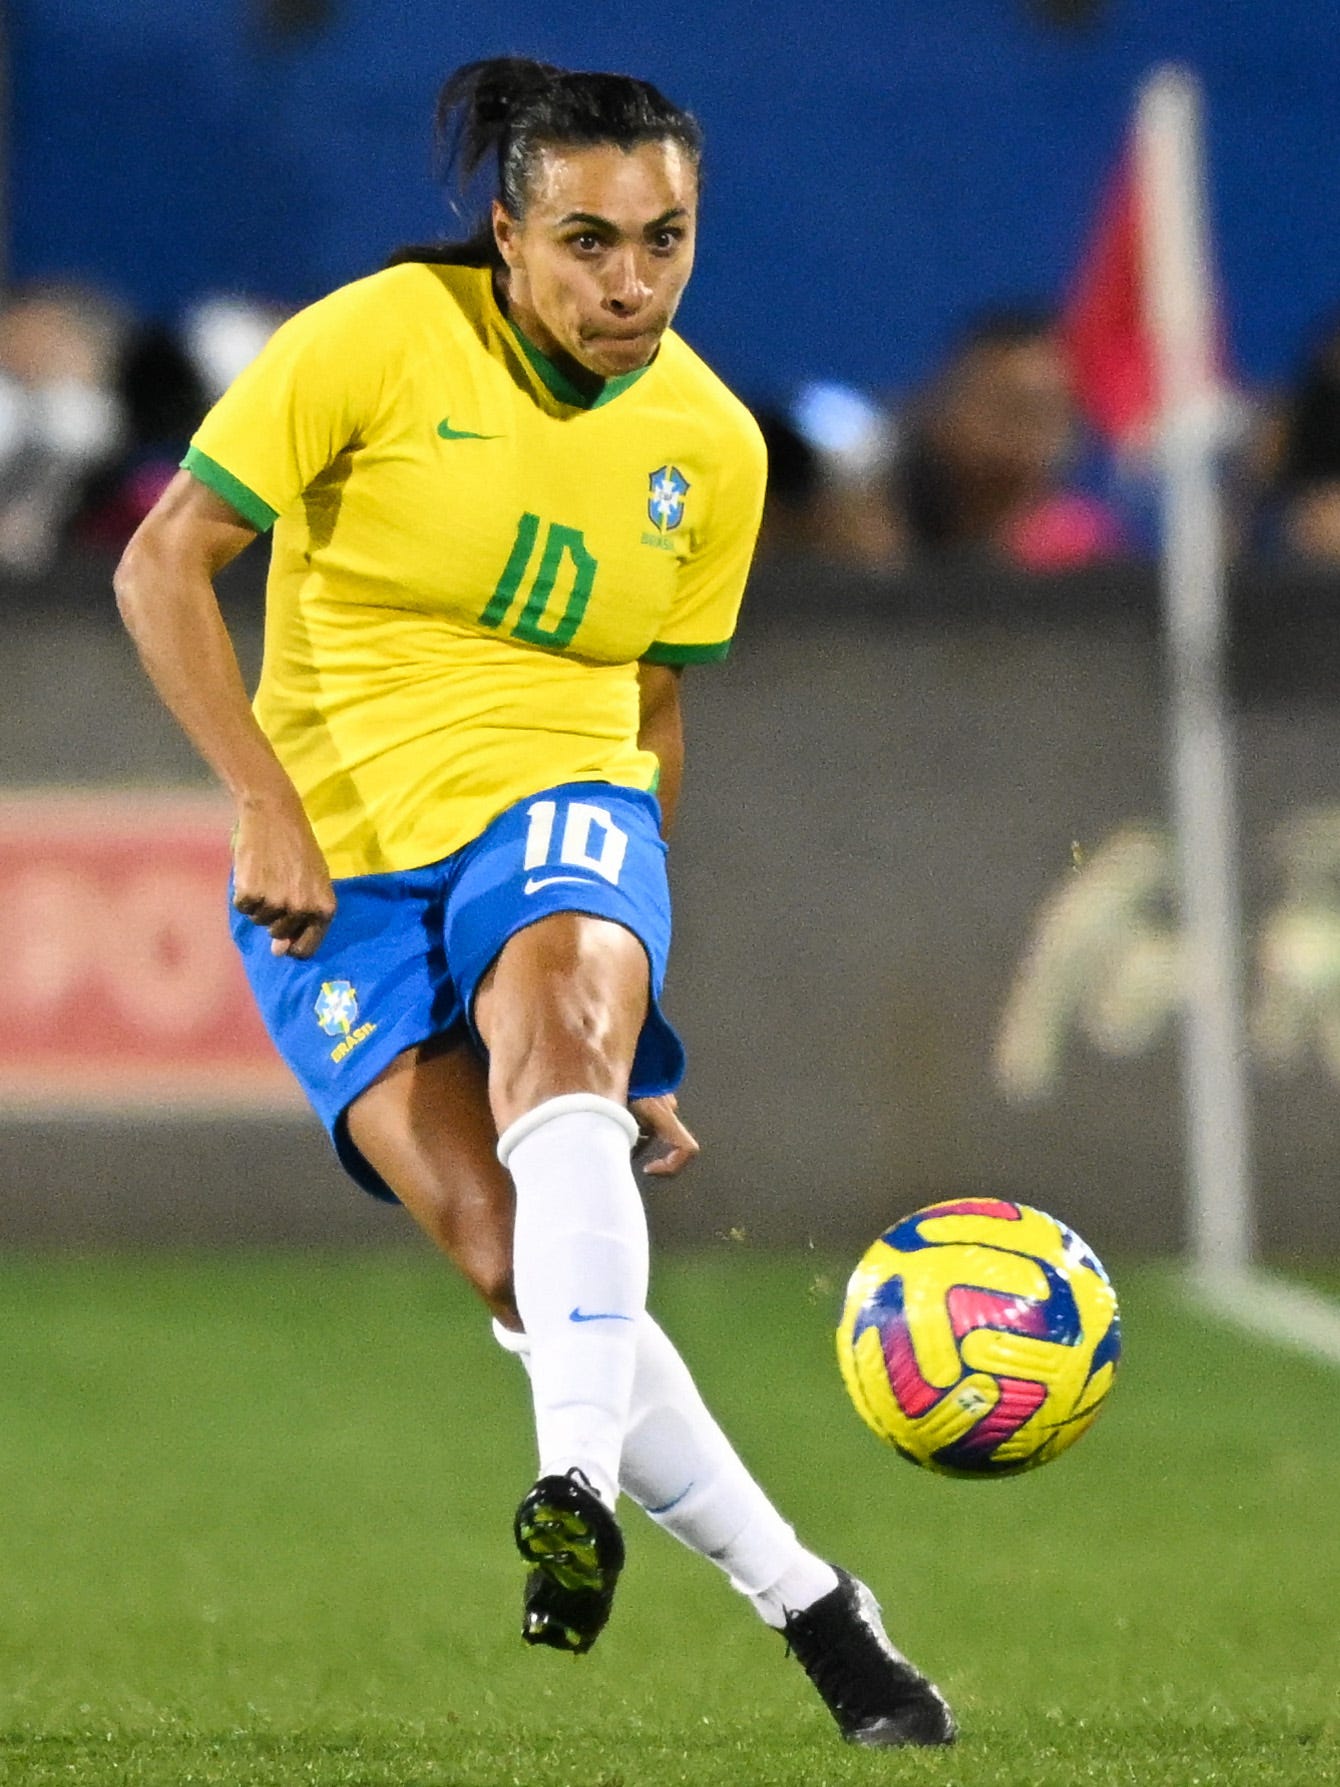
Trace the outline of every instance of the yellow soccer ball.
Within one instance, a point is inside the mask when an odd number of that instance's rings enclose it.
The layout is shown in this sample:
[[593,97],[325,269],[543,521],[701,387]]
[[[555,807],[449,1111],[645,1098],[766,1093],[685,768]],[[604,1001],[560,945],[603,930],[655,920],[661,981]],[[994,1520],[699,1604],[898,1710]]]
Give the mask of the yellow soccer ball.
[[972,1477],[1014,1474],[1054,1459],[1089,1427],[1111,1388],[1120,1354],[1120,1323],[1115,1292],[1097,1257],[1071,1229],[1040,1210],[1003,1199],[952,1200],[922,1208],[888,1230],[865,1253],[849,1282],[836,1340],[839,1363],[851,1400],[870,1429],[910,1461],[943,1474]]

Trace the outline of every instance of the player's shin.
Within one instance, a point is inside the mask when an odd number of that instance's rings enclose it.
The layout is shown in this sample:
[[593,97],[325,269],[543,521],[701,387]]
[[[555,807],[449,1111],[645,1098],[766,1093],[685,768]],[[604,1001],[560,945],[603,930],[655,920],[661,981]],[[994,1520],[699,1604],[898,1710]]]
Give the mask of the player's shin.
[[511,1173],[516,1189],[514,1264],[516,1306],[526,1329],[541,1476],[559,1476],[576,1467],[610,1508],[616,1500],[623,1443],[630,1412],[640,1322],[644,1314],[648,1276],[648,1245],[645,1213],[629,1159],[637,1124],[623,1107],[596,1095],[577,1094],[550,1099],[508,1127],[498,1142],[498,1156]]
[[641,1325],[634,1390],[624,1448],[621,1487],[668,1533],[717,1564],[768,1623],[781,1628],[789,1611],[806,1608],[838,1584],[833,1568],[806,1550],[749,1472],[705,1404],[684,1361],[659,1325],[648,1314]]

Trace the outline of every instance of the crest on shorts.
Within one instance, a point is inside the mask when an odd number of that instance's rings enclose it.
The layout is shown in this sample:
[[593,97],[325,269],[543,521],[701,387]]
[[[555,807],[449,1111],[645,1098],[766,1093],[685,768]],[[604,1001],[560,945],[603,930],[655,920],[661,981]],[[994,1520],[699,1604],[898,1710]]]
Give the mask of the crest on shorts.
[[677,467],[667,464],[649,474],[650,494],[648,504],[648,515],[659,532],[664,533],[679,527],[683,519],[686,495],[690,488],[689,483]]
[[330,1036],[348,1037],[358,1017],[358,1000],[354,986],[348,980],[338,979],[322,983],[320,994],[314,1006],[315,1014],[322,1030]]

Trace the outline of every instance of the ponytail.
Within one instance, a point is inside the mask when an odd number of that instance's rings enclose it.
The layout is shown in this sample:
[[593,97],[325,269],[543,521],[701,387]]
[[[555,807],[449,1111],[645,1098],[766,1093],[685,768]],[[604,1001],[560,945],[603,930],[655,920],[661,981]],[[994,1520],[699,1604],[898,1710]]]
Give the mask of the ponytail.
[[[576,72],[522,57],[500,57],[464,64],[450,75],[440,91],[435,112],[436,141],[441,177],[454,193],[453,208],[466,219],[476,210],[475,228],[464,241],[432,248],[406,248],[392,257],[392,264],[409,260],[500,266],[487,200],[496,197],[513,218],[524,214],[530,178],[543,147],[586,147],[609,143],[628,150],[646,142],[675,141],[696,164],[702,156],[702,135],[696,120],[648,83],[618,74]],[[472,207],[470,200],[481,179],[486,183],[485,203]]]
[[493,157],[499,170],[500,197],[506,163],[505,142],[508,126],[528,104],[534,105],[564,72],[553,65],[518,57],[502,57],[465,64],[448,77],[439,94],[435,112],[436,142],[441,172],[463,190],[485,161]]

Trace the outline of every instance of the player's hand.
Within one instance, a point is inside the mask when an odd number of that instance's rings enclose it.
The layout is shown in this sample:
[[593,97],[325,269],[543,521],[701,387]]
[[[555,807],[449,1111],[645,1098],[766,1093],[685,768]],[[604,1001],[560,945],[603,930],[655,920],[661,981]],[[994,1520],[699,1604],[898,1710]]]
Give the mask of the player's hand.
[[336,899],[326,863],[297,797],[276,807],[262,804],[242,806],[233,841],[234,909],[269,931],[272,953],[306,960],[316,951],[336,911]]
[[633,1157],[639,1158],[644,1147],[652,1156],[642,1168],[644,1173],[654,1176],[672,1176],[680,1172],[700,1151],[699,1144],[677,1115],[677,1101],[673,1093],[630,1102],[630,1108],[647,1140],[639,1143]]

